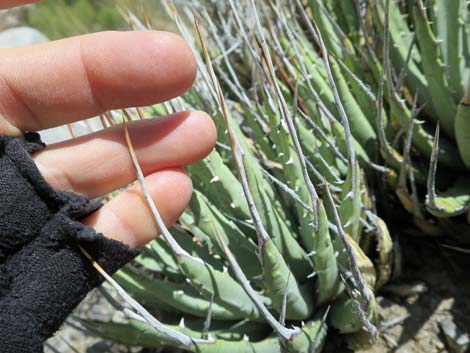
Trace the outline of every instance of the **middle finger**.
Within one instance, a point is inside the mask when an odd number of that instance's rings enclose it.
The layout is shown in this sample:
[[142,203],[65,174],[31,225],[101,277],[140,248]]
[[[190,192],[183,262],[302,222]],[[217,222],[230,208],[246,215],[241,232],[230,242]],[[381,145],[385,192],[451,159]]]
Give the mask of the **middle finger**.
[[[91,198],[102,196],[132,182],[137,177],[130,158],[122,126],[116,126],[98,132],[71,140],[51,145],[33,156],[38,167],[45,179],[56,189],[73,191]],[[129,131],[136,153],[145,175],[167,168],[180,167],[196,162],[206,156],[213,148],[216,138],[216,131],[213,121],[206,113],[198,111],[177,113],[163,118],[142,120],[129,123]]]

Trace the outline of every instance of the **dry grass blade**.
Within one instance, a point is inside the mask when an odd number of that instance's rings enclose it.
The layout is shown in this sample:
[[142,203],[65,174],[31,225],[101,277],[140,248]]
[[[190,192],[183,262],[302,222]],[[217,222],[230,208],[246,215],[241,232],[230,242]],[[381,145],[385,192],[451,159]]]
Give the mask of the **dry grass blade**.
[[387,0],[386,4],[384,37],[383,50],[382,70],[379,85],[379,90],[376,101],[377,103],[377,113],[376,117],[379,141],[381,147],[388,157],[398,163],[402,163],[404,159],[403,157],[401,161],[398,155],[393,151],[387,139],[384,124],[384,118],[382,114],[384,102],[384,90],[385,80],[387,76],[388,91],[392,90],[390,69],[389,56],[390,28],[389,21],[390,17],[389,13],[390,9],[390,0]]
[[286,341],[292,340],[294,338],[300,333],[300,329],[289,329],[275,319],[273,315],[261,301],[258,295],[249,282],[249,281],[238,263],[233,254],[223,240],[216,226],[214,230],[217,236],[219,242],[235,275],[245,291],[269,324],[280,337]]
[[245,156],[240,147],[230,121],[230,117],[220,85],[214,72],[205,41],[198,23],[196,19],[195,23],[196,28],[201,44],[209,73],[214,87],[217,93],[219,106],[225,121],[230,139],[232,153],[235,162],[242,186],[249,208],[250,214],[253,219],[258,239],[258,244],[261,252],[261,246],[269,241],[270,237],[267,232],[261,220],[261,217],[256,207],[249,185],[245,168]]
[[[273,83],[279,106],[281,115],[288,128],[290,134],[298,157],[300,162],[302,174],[312,201],[312,208],[315,212],[315,217],[314,222],[316,227],[319,218],[318,211],[316,208],[316,204],[319,197],[311,180],[307,170],[306,159],[301,146],[294,123],[295,117],[292,117],[289,110],[284,96],[279,86],[272,59],[258,14],[254,1],[251,1],[251,5],[255,20],[256,25],[261,38],[262,51],[264,60],[268,70],[268,73]],[[294,114],[297,114],[298,81],[294,91]]]
[[[365,311],[369,306],[371,299],[368,290],[368,286],[361,272],[353,249],[347,238],[342,226],[340,218],[337,209],[333,208],[337,232],[341,239],[347,254],[351,273],[358,291],[360,293],[362,300],[358,308],[358,313],[364,325],[370,333],[372,339],[376,338],[377,329],[369,320]],[[325,179],[325,187],[327,196],[331,204],[335,203],[333,197],[329,189],[328,184]]]
[[130,296],[127,293],[102,267],[96,262],[86,250],[79,246],[79,248],[88,260],[90,260],[93,266],[106,280],[116,291],[121,298],[127,303],[150,325],[159,332],[164,334],[175,341],[177,344],[189,349],[194,347],[195,343],[202,342],[208,343],[209,341],[205,340],[195,339],[167,327],[153,316],[141,305]]
[[427,191],[426,204],[435,209],[441,209],[436,203],[436,178],[438,162],[439,140],[440,132],[440,128],[439,124],[437,124],[433,143],[433,147],[430,162],[427,183]]
[[158,210],[150,194],[146,185],[145,178],[136,156],[130,137],[127,125],[127,123],[123,123],[126,141],[128,145],[128,149],[134,166],[136,170],[137,178],[139,182],[145,199],[150,209],[155,221],[163,236],[168,243],[177,257],[182,255],[190,257],[202,263],[203,263],[201,259],[193,257],[188,253],[179,245],[171,234],[168,229],[164,223]]

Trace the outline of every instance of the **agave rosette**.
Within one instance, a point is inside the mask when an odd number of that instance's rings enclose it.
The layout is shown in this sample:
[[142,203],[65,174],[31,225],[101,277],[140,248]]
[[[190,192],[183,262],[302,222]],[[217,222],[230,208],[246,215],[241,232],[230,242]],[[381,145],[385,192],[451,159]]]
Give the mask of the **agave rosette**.
[[[164,114],[183,109],[203,109],[211,113],[219,130],[217,147],[207,159],[189,168],[196,189],[190,205],[176,225],[146,247],[134,263],[115,275],[114,279],[146,309],[131,301],[137,312],[121,308],[131,319],[125,322],[83,321],[85,327],[103,336],[126,344],[150,347],[174,347],[196,352],[320,352],[325,342],[328,326],[344,333],[351,343],[366,343],[376,338],[376,306],[374,291],[389,279],[391,272],[391,241],[386,225],[374,212],[374,200],[366,182],[366,174],[373,170],[388,174],[391,169],[377,164],[378,129],[387,116],[377,120],[375,112],[376,101],[361,72],[362,68],[353,55],[356,43],[349,39],[335,52],[333,46],[343,32],[332,16],[313,0],[305,11],[300,2],[259,3],[230,1],[220,5],[231,14],[227,18],[224,11],[209,12],[210,6],[196,9],[200,24],[195,32],[189,29],[169,5],[169,10],[187,41],[194,46],[199,66],[199,77],[193,90],[180,99],[147,109],[146,114]],[[368,253],[376,254],[376,258],[370,259]],[[360,41],[360,31],[355,40]]]

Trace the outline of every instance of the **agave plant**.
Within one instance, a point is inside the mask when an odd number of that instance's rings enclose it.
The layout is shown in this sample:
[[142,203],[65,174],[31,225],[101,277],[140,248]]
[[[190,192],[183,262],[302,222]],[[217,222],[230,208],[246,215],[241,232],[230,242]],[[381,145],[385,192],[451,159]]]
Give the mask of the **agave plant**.
[[[148,201],[163,235],[147,246],[133,264],[108,279],[134,310],[111,301],[130,318],[125,322],[82,322],[88,329],[103,336],[125,344],[149,347],[174,347],[196,352],[321,352],[329,326],[345,334],[351,344],[363,344],[373,341],[378,334],[375,325],[377,318],[374,291],[390,278],[392,243],[386,225],[375,213],[374,198],[367,184],[365,169],[389,171],[375,163],[375,128],[348,87],[348,80],[355,79],[364,100],[360,102],[374,108],[372,94],[350,68],[357,64],[350,52],[342,58],[331,51],[332,39],[323,30],[324,25],[314,15],[318,4],[312,0],[308,13],[300,2],[256,3],[252,1],[234,3],[230,0],[227,4],[218,3],[197,8],[196,33],[187,27],[169,4],[168,9],[188,42],[192,44],[198,59],[199,77],[193,90],[182,98],[138,112],[139,116],[169,113],[177,109],[203,109],[212,113],[219,129],[218,145],[208,158],[189,169],[196,189],[191,203],[175,227],[169,230],[162,223],[155,205]],[[362,130],[351,114],[356,114],[367,123]],[[134,27],[143,26],[131,16]],[[376,254],[371,260],[366,253]],[[230,18],[222,15],[230,10]],[[133,295],[132,300],[122,289]],[[132,119],[132,112],[125,112]],[[333,20],[320,15],[326,21]]]
[[364,149],[368,159],[386,167],[382,172],[404,206],[413,216],[415,223],[426,233],[434,236],[449,235],[456,244],[468,244],[470,238],[467,217],[470,204],[470,184],[466,181],[469,165],[469,88],[465,89],[470,65],[468,7],[468,2],[463,0],[400,1],[390,0],[366,2],[358,1],[324,1],[310,0],[309,13],[322,33],[329,51],[337,62],[334,74],[338,82],[344,82],[344,90],[340,93],[345,102],[353,136]]

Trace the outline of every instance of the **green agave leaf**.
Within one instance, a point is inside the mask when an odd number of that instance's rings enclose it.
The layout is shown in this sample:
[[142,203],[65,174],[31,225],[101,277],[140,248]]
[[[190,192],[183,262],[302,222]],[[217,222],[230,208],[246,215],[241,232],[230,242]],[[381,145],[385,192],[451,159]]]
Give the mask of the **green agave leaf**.
[[417,37],[422,54],[422,62],[423,70],[427,78],[429,92],[432,100],[427,103],[432,104],[436,111],[443,129],[450,137],[455,138],[454,123],[454,119],[457,109],[457,105],[450,92],[450,88],[447,80],[436,37],[433,32],[426,14],[425,8],[422,0],[417,0],[413,8],[413,15]]
[[[400,73],[402,70],[406,70],[405,84],[414,92],[419,92],[418,101],[421,105],[432,100],[428,92],[428,84],[425,76],[421,70],[421,55],[418,49],[413,45],[414,36],[408,27],[407,21],[404,15],[402,14],[396,1],[390,1],[390,8],[389,28],[390,34],[390,57],[396,72]],[[374,22],[382,41],[384,41],[385,23],[385,2],[376,0],[375,11],[372,11],[375,21]],[[436,113],[427,108],[426,112],[431,114],[437,122]],[[410,54],[410,60],[407,59]],[[380,78],[376,77],[377,81]],[[386,85],[385,89],[388,90]]]
[[346,64],[353,72],[362,77],[362,73],[363,71],[357,59],[357,54],[351,41],[345,34],[339,32],[339,27],[334,25],[331,18],[328,14],[327,8],[324,7],[322,0],[309,0],[309,7],[311,11],[311,15],[315,23],[318,27],[324,39],[328,51],[333,54],[339,60],[343,60]]
[[295,238],[296,233],[293,229],[292,225],[288,222],[288,216],[285,210],[279,199],[279,196],[273,185],[265,179],[263,172],[259,164],[259,160],[255,157],[246,138],[242,132],[239,126],[229,114],[228,119],[233,121],[230,124],[243,152],[245,161],[247,166],[246,171],[249,186],[262,221],[268,233],[293,271],[297,278],[306,278],[312,269],[311,261]]
[[314,265],[316,281],[315,288],[316,302],[318,306],[327,302],[338,295],[343,290],[339,277],[339,273],[337,260],[335,254],[335,249],[331,237],[328,224],[329,223],[327,214],[323,202],[318,203],[319,221],[317,235],[314,240],[313,248],[315,249],[311,254]]
[[[328,321],[331,325],[342,333],[352,333],[360,331],[363,327],[363,323],[358,314],[357,305],[360,305],[357,298],[350,298],[345,293],[342,297],[335,301],[331,308]],[[367,310],[368,320],[372,319],[375,311],[376,303],[372,291],[370,291],[371,297],[372,299]]]
[[[465,168],[460,158],[456,146],[443,136],[440,140],[440,147],[438,153],[438,161],[443,165],[455,169],[461,169]],[[432,153],[434,137],[432,133],[421,124],[413,124],[413,128],[412,143],[426,158],[430,158]],[[402,100],[399,99],[396,95],[392,94],[388,100],[390,105],[392,118],[396,119],[400,125],[400,127],[408,127],[412,117],[412,113]],[[418,174],[416,178],[420,178]]]
[[304,123],[299,122],[297,125],[298,132],[303,151],[308,159],[319,172],[319,176],[312,173],[310,175],[316,185],[321,184],[323,181],[320,176],[325,178],[328,182],[333,183],[339,179],[340,175],[338,170],[336,167],[336,158],[335,153],[327,143],[323,141],[319,141],[319,139],[315,137],[315,133],[312,129],[308,130]]
[[178,277],[181,276],[181,272],[179,271],[179,267],[174,268],[172,267],[167,267],[166,264],[159,261],[153,256],[149,255],[144,249],[144,252],[134,259],[135,262],[142,266],[146,269],[157,273],[161,273],[165,275],[170,277],[174,276]]
[[285,219],[276,206],[276,199],[271,196],[270,189],[272,185],[268,183],[264,176],[259,174],[260,169],[257,168],[255,163],[258,163],[253,159],[249,159],[252,167],[246,169],[248,182],[257,208],[267,231],[276,246],[290,267],[296,278],[300,280],[306,278],[312,270],[312,264],[306,253],[295,238],[295,232],[286,224]]
[[235,320],[245,318],[239,313],[234,313],[220,306],[216,303],[212,303],[207,299],[202,297],[194,288],[187,284],[179,284],[166,280],[162,280],[132,273],[125,270],[121,270],[112,277],[130,294],[143,305],[154,308],[190,314],[199,317],[203,318],[207,317],[209,310],[211,311],[211,317],[216,320]]
[[346,26],[342,28],[347,28],[346,35],[350,38],[353,43],[357,42],[359,38],[359,21],[360,15],[356,13],[356,9],[353,1],[339,1],[338,4],[342,14],[345,20]]
[[142,254],[134,260],[148,270],[156,272],[161,273],[167,276],[177,276],[182,274],[177,263],[174,258],[173,254],[171,250],[166,243],[162,238],[158,237],[148,244],[143,250]]
[[[286,122],[282,121],[279,113],[274,111],[267,111],[270,120],[270,124],[274,131],[271,132],[271,138],[276,146],[278,154],[277,160],[283,165],[282,175],[279,179],[284,180],[289,187],[295,190],[301,200],[308,205],[313,204],[303,176],[298,154],[296,153],[292,139],[289,132],[285,126]],[[304,208],[293,202],[289,199],[288,203],[295,208],[300,225],[300,232],[302,238],[310,236],[312,232],[311,220],[311,216],[307,214]]]
[[370,157],[374,160],[377,153],[377,137],[375,132],[371,125],[353,96],[349,87],[342,73],[336,60],[331,56],[330,61],[331,67],[340,97],[347,115],[352,134],[361,145]]
[[243,190],[240,183],[229,167],[225,164],[217,150],[214,150],[209,156],[202,161],[189,167],[188,171],[192,174],[193,183],[197,189],[204,190],[206,195],[217,208],[222,212],[228,213],[237,218],[245,220],[249,218],[249,212],[248,205],[243,195]]
[[[179,279],[182,275],[181,271],[172,251],[163,237],[159,237],[150,242],[149,244],[144,250],[142,255],[137,258],[137,262],[148,270],[164,274],[170,277],[174,277],[176,274]],[[209,247],[204,247],[199,243],[207,243],[206,241],[207,235],[198,232],[197,235],[202,237],[202,239],[193,237],[189,234],[175,227],[170,230],[182,248],[192,255],[199,258],[208,263],[216,269],[221,270],[223,266],[219,261],[217,261],[209,251]],[[195,227],[190,227],[193,232]]]
[[212,243],[217,250],[218,254],[223,256],[224,252],[219,245],[217,234],[221,235],[224,241],[231,249],[240,264],[240,265],[249,278],[253,278],[261,273],[261,268],[257,253],[257,246],[241,232],[238,227],[215,207],[208,200],[201,192],[195,190],[190,205],[195,217],[195,224],[206,234],[212,239]]
[[189,232],[194,238],[193,240],[201,243],[206,249],[207,253],[212,254],[214,251],[214,246],[211,238],[198,227],[195,223],[195,216],[188,206],[180,217],[179,222],[182,228]]
[[198,345],[194,352],[201,353],[218,353],[222,352],[245,353],[281,353],[281,352],[277,338],[269,338],[259,342],[240,341],[238,342],[217,340],[214,344]]
[[[377,106],[377,99],[368,84],[352,73],[345,65],[341,65],[342,70],[344,78],[346,79],[351,88],[352,93],[361,111],[366,117],[369,122],[376,132],[378,128],[377,123],[377,118],[376,118],[378,109]],[[384,109],[382,107],[382,114],[383,124],[385,128],[388,123],[387,115]],[[337,63],[342,64],[341,61]]]
[[276,247],[270,239],[267,243],[261,246],[261,256],[263,263],[263,284],[266,289],[266,293],[271,299],[275,310],[280,314],[284,307],[284,299],[285,301],[285,317],[290,320],[305,320],[309,318],[313,311],[313,283],[311,282],[300,286],[297,280],[292,273]]
[[327,332],[327,327],[325,323],[323,318],[318,314],[316,314],[312,321],[306,324],[301,330],[300,334],[295,337],[291,340],[283,344],[285,347],[285,351],[291,353],[320,353],[323,349],[326,340]]
[[463,0],[455,0],[451,1],[445,0],[432,0],[433,16],[431,20],[433,27],[433,32],[436,33],[436,37],[441,40],[439,45],[442,58],[446,67],[447,80],[455,101],[458,101],[464,92],[462,81],[462,77],[464,66],[464,62],[462,54],[463,50],[463,44],[464,16],[466,12],[467,3]]
[[[331,124],[333,133],[335,134],[336,142],[341,152],[345,155],[347,155],[347,148],[344,127],[338,122]],[[352,143],[357,157],[359,161],[364,167],[368,167],[370,164],[370,159],[366,152],[360,143],[353,137]]]
[[[462,101],[459,105],[457,110],[457,114],[455,120],[455,132],[456,140],[459,152],[462,159],[467,169],[470,169],[470,91],[465,96]],[[439,140],[439,145],[443,144]],[[442,148],[440,146],[439,150]]]
[[[253,320],[260,320],[260,315],[257,308],[243,289],[236,280],[231,277],[228,271],[218,271],[209,265],[200,262],[193,258],[183,255],[176,257],[183,273],[188,277],[189,283],[208,299],[212,299],[216,303],[235,313],[237,313]],[[270,306],[270,300],[260,295],[260,297],[267,306]]]
[[434,201],[435,205],[431,205],[428,201],[426,204],[428,211],[437,217],[441,217],[445,218],[452,217],[464,214],[470,210],[470,184],[467,177],[461,177],[447,190],[437,195]]
[[225,243],[231,248],[240,265],[249,278],[255,277],[261,273],[261,267],[258,259],[257,252],[258,248],[253,242],[246,237],[238,227],[215,207],[209,201],[201,192],[195,189],[190,204],[191,209],[194,213],[196,225],[210,237],[219,255],[224,255],[217,240],[217,234],[221,234]]
[[[285,167],[283,171],[283,179],[290,188],[294,189],[300,199],[307,205],[312,205],[317,202],[312,197],[307,187],[307,182],[304,177],[299,154],[295,149],[293,139],[289,131],[284,126],[287,122],[282,121],[280,115],[273,111],[267,113],[269,114],[271,126],[277,127],[273,134],[273,139],[279,151],[279,156],[278,158]],[[299,232],[304,246],[307,251],[313,251],[314,238],[319,236],[314,228],[315,216],[307,211],[304,207],[295,202],[293,204],[296,211],[299,224]],[[299,280],[304,280],[301,276]]]
[[341,204],[339,207],[339,215],[346,234],[347,233],[358,243],[360,239],[359,228],[361,213],[362,202],[361,185],[361,171],[357,162],[356,165],[348,167],[348,173],[345,181],[342,187]]
[[[338,116],[338,114],[332,90],[328,84],[327,77],[324,64],[310,43],[296,46],[297,52],[292,48],[292,42],[286,37],[281,37],[280,40],[281,44],[286,52],[292,59],[298,71],[298,77],[302,77],[301,63],[302,65],[302,62],[309,76],[303,78],[310,81],[309,83],[317,93],[323,103],[326,107],[334,116]],[[311,95],[307,84],[302,81],[299,81],[298,86],[298,91],[299,97],[302,97],[303,101],[308,108],[311,114],[317,110],[315,101]],[[298,55],[302,56],[299,58],[296,56]]]
[[[164,335],[158,332],[149,325],[142,322],[132,320],[127,323],[102,322],[92,321],[86,321],[82,323],[87,329],[100,335],[101,336],[123,344],[134,346],[141,346],[149,348],[159,348],[163,347],[182,348],[177,346]],[[251,342],[243,339],[236,341],[220,339],[216,339],[214,343],[202,344],[195,345],[191,351],[201,353],[218,353],[222,352],[239,353],[280,353],[279,343],[277,339],[273,337],[257,342]],[[179,326],[166,325],[174,330],[182,332],[193,337],[200,337],[201,333],[187,328],[183,328]],[[212,333],[216,337],[229,335],[224,331],[220,334],[216,333]],[[246,337],[249,337],[250,332],[246,331]]]

